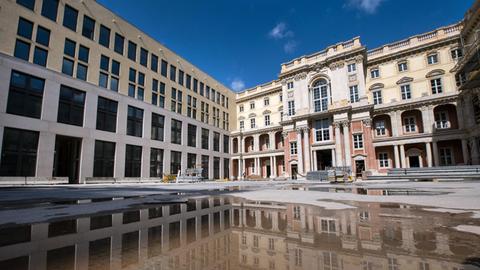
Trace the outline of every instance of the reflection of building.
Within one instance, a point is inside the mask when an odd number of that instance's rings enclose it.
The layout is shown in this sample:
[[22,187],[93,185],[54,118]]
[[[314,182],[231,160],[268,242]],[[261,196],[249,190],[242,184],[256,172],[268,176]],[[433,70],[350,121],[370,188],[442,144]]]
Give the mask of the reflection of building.
[[348,269],[464,269],[462,263],[466,258],[480,256],[480,236],[450,230],[446,227],[465,221],[465,217],[418,210],[404,205],[369,203],[358,203],[355,209],[339,210],[327,210],[317,207],[300,205],[250,202],[238,200],[233,201],[228,197],[217,197],[208,199],[190,199],[187,204],[176,204],[135,209],[127,209],[122,212],[96,214],[91,216],[0,229],[0,269],[83,269],[272,269],[320,269],[325,270]]
[[139,209],[126,210],[122,212],[99,214],[89,217],[83,217],[55,222],[35,224],[4,229],[0,229],[0,269],[152,269],[212,269],[216,267],[223,269],[236,261],[230,230],[232,211],[229,199],[212,198],[210,199],[192,199],[186,204],[177,204]]
[[369,203],[358,204],[356,209],[328,211],[318,207],[284,204],[268,204],[241,203],[234,204],[233,217],[233,228],[234,242],[239,244],[238,255],[241,267],[257,269],[361,269],[467,269],[462,263],[467,257],[478,257],[480,248],[475,235],[467,235],[439,227],[455,222],[450,215],[425,212],[402,205]]
[[452,71],[456,73],[457,80],[460,86],[459,102],[465,109],[466,115],[470,116],[464,119],[464,123],[469,141],[468,147],[472,153],[473,162],[479,162],[480,158],[480,22],[480,1],[477,0],[473,5],[466,13],[462,23],[463,27],[460,35],[463,52],[463,58],[460,59]]

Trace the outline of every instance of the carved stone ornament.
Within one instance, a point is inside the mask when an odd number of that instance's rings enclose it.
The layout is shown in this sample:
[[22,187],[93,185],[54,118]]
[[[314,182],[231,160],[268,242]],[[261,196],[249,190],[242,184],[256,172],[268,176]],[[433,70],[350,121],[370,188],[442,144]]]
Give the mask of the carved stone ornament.
[[285,86],[287,83],[287,79],[282,79],[281,82],[282,86]]
[[307,72],[302,72],[300,73],[295,75],[294,78],[295,81],[301,80],[306,78],[307,76]]
[[367,127],[370,127],[371,125],[372,120],[370,119],[364,119],[362,120],[363,124]]
[[341,122],[333,122],[334,129],[335,128],[340,128],[341,126]]
[[342,121],[342,123],[341,121],[342,127],[346,128],[344,127],[350,127],[350,123],[347,119],[346,121]]
[[282,134],[282,136],[284,139],[288,137],[289,132],[285,131],[283,131]]
[[358,55],[355,57],[355,61],[358,62],[362,62],[364,58],[363,55]]

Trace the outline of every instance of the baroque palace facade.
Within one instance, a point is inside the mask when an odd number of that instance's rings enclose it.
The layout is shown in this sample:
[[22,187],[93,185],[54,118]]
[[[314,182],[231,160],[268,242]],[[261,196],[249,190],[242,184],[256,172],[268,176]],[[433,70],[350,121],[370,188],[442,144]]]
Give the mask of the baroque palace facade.
[[98,180],[111,181],[118,179],[156,179],[195,167],[203,167],[203,176],[208,179],[224,179],[293,177],[333,166],[346,168],[354,175],[385,173],[389,168],[402,168],[470,164],[479,164],[480,109],[477,86],[472,83],[478,74],[478,1],[467,14],[463,22],[418,35],[368,51],[358,37],[330,46],[322,51],[294,59],[282,65],[278,79],[241,92],[235,93],[184,59],[93,0],[10,0],[0,3],[0,176],[3,181],[49,181],[68,178],[70,183],[81,183]]
[[462,24],[458,23],[369,50],[365,48],[358,37],[330,46],[322,51],[294,59],[282,65],[278,79],[237,94],[238,129],[232,133],[234,177],[291,177],[296,175],[305,176],[307,172],[321,170],[330,167],[344,167],[357,177],[367,174],[383,174],[390,168],[403,168],[479,164],[479,151],[478,138],[468,133],[471,127],[477,126],[472,111],[475,107],[465,98],[459,100],[459,88],[465,81],[465,74],[451,71],[463,56],[460,38]]

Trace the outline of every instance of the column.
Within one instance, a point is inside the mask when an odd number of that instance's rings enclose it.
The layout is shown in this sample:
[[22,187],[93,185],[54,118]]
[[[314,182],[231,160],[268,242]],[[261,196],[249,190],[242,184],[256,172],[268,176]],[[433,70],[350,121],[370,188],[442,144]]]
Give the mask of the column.
[[342,158],[341,143],[341,142],[340,123],[336,122],[334,123],[335,129],[335,149],[336,159],[335,157],[336,162],[336,166],[341,167],[339,166],[343,166]]
[[304,141],[303,139],[304,144],[305,156],[304,163],[305,173],[307,173],[309,171],[311,171],[310,154],[310,132],[309,128],[305,128],[304,131]]
[[422,121],[424,130],[424,133],[432,133],[433,125],[433,119],[434,121],[433,114],[433,108],[430,106],[425,106],[421,108],[422,117]]
[[272,172],[272,177],[275,178],[277,177],[277,166],[276,157],[275,154],[272,158],[273,160],[272,171],[273,173]]
[[[466,165],[470,163],[470,160],[468,148],[468,143],[466,139],[462,139],[461,141],[462,145],[462,151],[464,164]],[[459,119],[459,121],[463,120],[464,119]]]
[[245,163],[246,163],[245,159],[240,160],[243,162],[241,162],[242,170],[242,174],[240,175],[242,180],[244,179],[243,174],[244,172],[246,177],[247,173],[246,175],[246,167]]
[[260,144],[259,139],[259,135],[253,135],[253,151],[255,152],[259,152],[260,150],[260,146],[259,148]]
[[[335,164],[337,163],[336,154],[336,149],[331,149],[331,150],[332,166],[334,167],[338,166]],[[316,168],[317,167],[317,163],[315,163]]]
[[270,156],[270,175],[267,177],[272,178],[273,178],[274,171],[273,160],[273,156]]
[[301,135],[302,131],[301,129],[297,129],[297,152],[298,168],[298,172],[301,176],[302,175],[304,174],[303,165],[302,146],[302,137]]
[[313,158],[312,164],[313,162],[312,167],[313,171],[317,171],[318,170],[317,165],[317,151],[313,150],[312,153],[312,160]]
[[261,175],[261,169],[260,162],[260,158],[255,158],[255,174],[257,175]]
[[435,166],[440,166],[440,162],[438,149],[437,142],[433,142],[432,145],[433,143],[433,157]]
[[432,167],[432,154],[430,142],[427,142],[425,145],[426,149],[427,159],[427,167]]
[[347,166],[351,167],[351,160],[350,141],[349,123],[350,122],[346,121],[342,123],[344,135],[345,156],[345,166]]
[[470,146],[471,152],[472,165],[476,165],[480,164],[480,159],[478,139],[476,137],[472,137],[474,138],[471,138],[471,148]]
[[394,150],[395,164],[395,168],[401,168],[400,164],[400,160],[399,153],[398,145],[394,145]]
[[403,144],[401,145],[400,146],[400,156],[401,166],[402,168],[406,168],[405,152],[405,149]]
[[389,115],[391,120],[392,136],[394,136],[394,137],[399,135],[398,115],[398,114],[397,110],[392,112],[390,112]]

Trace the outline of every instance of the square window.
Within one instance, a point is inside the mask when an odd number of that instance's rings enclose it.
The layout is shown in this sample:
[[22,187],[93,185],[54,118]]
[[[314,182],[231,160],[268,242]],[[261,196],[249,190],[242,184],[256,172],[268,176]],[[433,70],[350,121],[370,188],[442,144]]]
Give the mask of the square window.
[[73,57],[75,57],[76,43],[74,41],[67,39],[65,40],[64,53],[64,54]]
[[119,76],[120,67],[120,63],[119,62],[112,59],[112,63],[111,70],[112,74]]
[[28,61],[29,60],[30,48],[30,44],[23,41],[17,39],[16,42],[14,54],[15,57]]
[[99,79],[99,86],[106,88],[107,88],[108,84],[108,74],[106,74],[102,72],[100,72]]
[[429,56],[428,54],[427,60],[428,64],[434,64],[438,63],[438,55],[436,54],[430,54]]
[[35,47],[34,54],[33,63],[46,67],[48,55],[48,51],[38,47]]
[[37,29],[36,42],[47,47],[49,46],[50,30],[40,26],[38,26]]
[[136,82],[136,70],[132,68],[130,68],[129,71],[129,81],[134,82]]
[[59,2],[59,0],[43,0],[41,15],[53,21],[56,21],[58,8]]
[[78,64],[77,67],[77,78],[82,80],[86,81],[87,77],[88,66],[82,64]]
[[128,91],[128,95],[131,97],[135,97],[135,85],[131,84],[129,84]]
[[21,18],[20,18],[18,23],[17,34],[18,35],[22,37],[24,37],[28,39],[32,39],[33,25],[33,23],[25,19]]
[[114,91],[118,92],[118,88],[119,82],[118,78],[112,77],[111,76],[110,85],[110,89]]
[[79,48],[79,54],[78,56],[79,60],[84,61],[82,62],[88,63],[89,57],[89,48],[86,47],[82,45],[80,45]]
[[101,69],[107,72],[109,71],[109,58],[107,56],[101,55],[100,68]]
[[65,58],[63,60],[62,69],[62,73],[72,76],[73,76],[73,72],[74,62],[72,60]]

